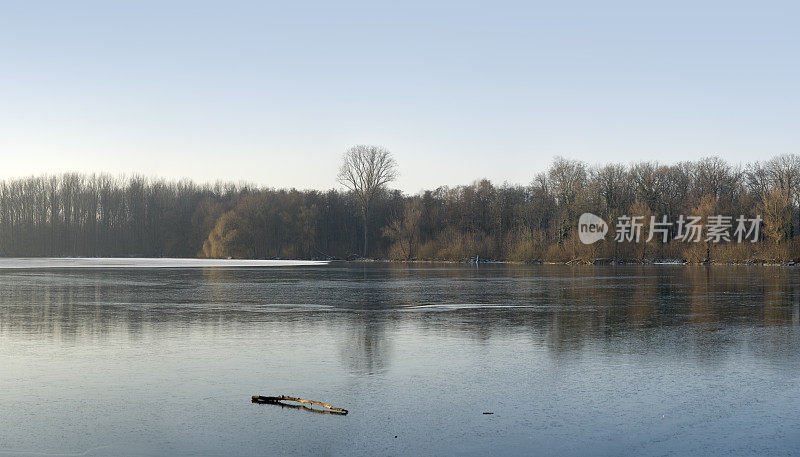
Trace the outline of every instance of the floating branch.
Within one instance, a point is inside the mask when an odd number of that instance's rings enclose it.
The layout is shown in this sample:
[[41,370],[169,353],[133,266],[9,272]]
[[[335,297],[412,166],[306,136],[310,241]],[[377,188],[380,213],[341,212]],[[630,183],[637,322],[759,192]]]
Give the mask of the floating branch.
[[[282,406],[308,410],[314,412],[341,415],[345,415],[349,412],[346,409],[335,407],[325,403],[288,396],[260,396],[256,395],[252,397],[252,403],[275,404]],[[283,403],[287,401],[316,405],[327,409],[327,411],[315,409],[302,405],[295,405]]]

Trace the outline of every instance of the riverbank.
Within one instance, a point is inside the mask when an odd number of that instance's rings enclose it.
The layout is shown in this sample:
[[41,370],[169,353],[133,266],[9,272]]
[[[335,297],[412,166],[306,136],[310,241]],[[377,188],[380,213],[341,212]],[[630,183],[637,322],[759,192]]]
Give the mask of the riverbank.
[[704,265],[718,265],[763,266],[783,266],[790,267],[797,266],[799,262],[793,261],[784,262],[772,259],[768,260],[752,259],[744,261],[728,261],[724,262],[718,261],[691,262],[686,260],[670,259],[639,260],[635,259],[576,259],[565,262],[543,261],[544,260],[530,261],[502,260],[480,259],[447,260],[427,259],[402,260],[388,259],[371,259],[360,258],[347,260],[341,259],[331,259],[331,261],[354,262],[363,262],[367,263],[376,262],[384,263],[431,264],[447,263],[452,264],[489,264],[534,265],[593,265],[597,266],[604,265]]
[[353,258],[349,259],[327,258],[295,259],[283,258],[261,259],[230,259],[143,257],[0,257],[0,269],[17,268],[35,268],[44,266],[55,267],[86,267],[103,268],[126,267],[159,268],[212,267],[247,267],[270,266],[316,265],[334,262],[357,263],[420,264],[457,264],[480,265],[497,264],[520,265],[582,265],[586,266],[641,265],[708,265],[773,266],[793,267],[800,265],[800,262],[792,261],[785,262],[772,259],[751,259],[744,261],[716,261],[694,262],[678,259],[648,259],[644,260],[634,259],[575,259],[565,262],[537,260],[533,261],[501,260],[474,258],[457,260],[447,259],[418,259],[406,260],[371,258]]

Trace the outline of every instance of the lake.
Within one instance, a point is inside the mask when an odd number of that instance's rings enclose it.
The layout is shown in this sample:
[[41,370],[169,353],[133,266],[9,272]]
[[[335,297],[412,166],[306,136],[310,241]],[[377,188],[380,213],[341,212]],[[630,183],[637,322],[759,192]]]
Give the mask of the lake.
[[[265,262],[251,264],[154,261],[28,260],[0,261],[0,455],[148,456],[155,455],[251,456],[268,455],[549,455],[556,456],[783,455],[800,453],[800,269],[738,266],[595,266]],[[350,410],[347,416],[320,414],[293,408],[251,403],[251,396],[283,394],[317,400]]]

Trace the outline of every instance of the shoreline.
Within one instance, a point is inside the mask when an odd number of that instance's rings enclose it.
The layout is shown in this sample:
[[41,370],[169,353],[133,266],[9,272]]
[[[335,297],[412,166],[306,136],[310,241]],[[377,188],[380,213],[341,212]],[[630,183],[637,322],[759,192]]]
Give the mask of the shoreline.
[[624,259],[596,259],[592,260],[576,259],[567,262],[545,261],[541,260],[533,261],[478,259],[464,259],[460,260],[444,259],[422,259],[404,260],[373,258],[356,258],[350,259],[328,258],[282,258],[254,259],[244,258],[240,259],[230,258],[222,259],[195,257],[178,258],[162,257],[65,257],[30,256],[26,257],[0,257],[0,262],[14,260],[33,262],[46,260],[69,261],[98,260],[104,262],[109,262],[108,266],[114,266],[113,261],[123,264],[127,261],[141,260],[155,262],[161,262],[178,261],[196,263],[210,262],[216,266],[225,266],[229,263],[233,266],[248,266],[260,263],[277,261],[282,262],[301,262],[305,264],[350,263],[422,264],[487,265],[495,264],[508,265],[553,265],[576,266],[661,266],[665,265],[684,266],[768,266],[793,267],[800,266],[800,263],[794,261],[782,262],[773,259],[767,260],[748,259],[744,261],[716,262],[718,261],[692,262],[675,259],[638,260]]
[[[479,260],[477,264],[539,265],[589,266],[632,266],[636,265],[647,266],[662,266],[666,265],[685,266],[770,266],[793,267],[800,265],[794,261],[785,262],[753,260],[740,262],[718,262],[712,261],[706,262],[670,261],[634,261],[630,260],[612,261],[606,261],[602,258],[603,262],[578,260],[568,262],[536,261],[496,260]],[[365,259],[354,259],[350,260],[338,259],[333,259],[332,262],[375,263],[386,263],[429,264],[439,263],[454,264],[476,264],[475,260],[434,260],[430,259],[420,260]]]

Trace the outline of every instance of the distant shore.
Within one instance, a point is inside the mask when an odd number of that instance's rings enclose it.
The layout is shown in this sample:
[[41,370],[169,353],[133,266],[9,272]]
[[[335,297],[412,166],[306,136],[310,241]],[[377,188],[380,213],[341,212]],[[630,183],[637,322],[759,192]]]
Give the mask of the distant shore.
[[474,265],[502,264],[507,265],[555,265],[588,266],[676,265],[691,266],[778,266],[791,267],[800,265],[796,261],[782,262],[774,260],[752,260],[741,262],[719,262],[715,261],[693,262],[677,259],[634,260],[630,259],[577,259],[567,262],[500,260],[476,258],[458,260],[446,259],[416,259],[406,260],[371,258],[352,258],[348,259],[328,258],[305,258],[236,259],[178,258],[156,257],[0,257],[0,269],[20,267],[35,268],[41,265],[50,266],[80,267],[86,265],[94,267],[145,267],[149,268],[190,267],[244,267],[267,266],[296,266],[321,265],[334,263],[433,264]]
[[474,259],[452,260],[420,259],[406,260],[356,258],[358,259],[330,259],[333,261],[374,263],[372,262],[385,263],[431,264],[436,263],[461,264],[500,264],[523,265],[573,265],[596,266],[620,266],[643,265],[684,265],[707,266],[785,266],[789,267],[799,265],[795,261],[785,262],[774,260],[752,260],[740,262],[719,262],[715,261],[699,262],[692,262],[681,260],[665,259],[649,260],[613,259],[598,259],[590,260],[578,259],[567,262],[539,261],[528,261],[479,259],[477,263]]

